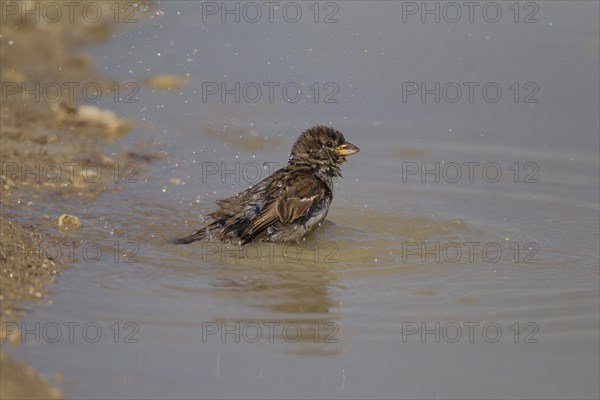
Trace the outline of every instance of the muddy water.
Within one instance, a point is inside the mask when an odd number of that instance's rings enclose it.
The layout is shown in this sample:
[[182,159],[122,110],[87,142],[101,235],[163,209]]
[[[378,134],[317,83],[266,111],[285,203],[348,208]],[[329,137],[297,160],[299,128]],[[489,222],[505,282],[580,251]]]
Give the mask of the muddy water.
[[[515,23],[506,3],[502,20],[491,24],[475,13],[475,22],[420,22],[419,16],[403,15],[401,4],[352,2],[321,10],[320,19],[334,11],[337,23],[315,24],[309,3],[302,3],[303,17],[297,24],[285,21],[275,10],[274,21],[222,23],[218,16],[202,15],[200,3],[157,3],[155,19],[125,28],[109,44],[93,50],[102,69],[116,80],[140,82],[139,103],[102,104],[143,123],[119,145],[134,149],[149,146],[165,155],[123,185],[123,191],[100,199],[90,207],[69,205],[84,225],[81,231],[65,239],[79,241],[74,266],[59,279],[47,304],[32,306],[22,328],[41,330],[38,344],[33,334],[12,352],[50,377],[58,371],[65,377],[59,386],[71,397],[471,397],[598,397],[599,310],[598,3],[588,2],[545,2],[521,11],[519,22],[533,11],[538,23]],[[308,240],[296,246],[260,245],[241,248],[211,243],[172,247],[164,240],[196,230],[217,199],[237,192],[284,163],[297,133],[316,123],[331,123],[362,150],[345,164],[326,223]],[[255,103],[203,92],[207,82],[219,84],[280,82],[301,84],[303,96],[293,104],[276,92],[273,102],[263,98]],[[434,95],[402,97],[403,82],[426,82],[427,88],[454,82],[494,83],[502,88],[502,98],[493,103],[475,91],[474,101],[449,102],[451,86],[436,104]],[[166,72],[188,79],[184,86],[166,92],[141,85],[146,77]],[[510,86],[517,82],[520,90],[516,103]],[[324,102],[334,87],[336,103]],[[539,101],[524,103],[526,93]]]

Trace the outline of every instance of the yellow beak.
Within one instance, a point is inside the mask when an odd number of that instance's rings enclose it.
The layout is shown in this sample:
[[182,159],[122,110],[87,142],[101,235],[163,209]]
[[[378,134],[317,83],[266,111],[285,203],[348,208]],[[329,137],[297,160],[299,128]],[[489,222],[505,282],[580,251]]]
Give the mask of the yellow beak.
[[335,150],[338,155],[345,156],[351,155],[356,153],[360,151],[360,149],[354,145],[348,142],[344,143],[344,144],[337,146]]

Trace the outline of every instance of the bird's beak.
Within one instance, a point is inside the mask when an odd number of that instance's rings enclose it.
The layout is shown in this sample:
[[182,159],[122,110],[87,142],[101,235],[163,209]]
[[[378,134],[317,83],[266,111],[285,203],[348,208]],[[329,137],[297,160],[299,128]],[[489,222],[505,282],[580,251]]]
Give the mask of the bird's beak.
[[340,145],[335,148],[335,151],[338,155],[345,156],[351,155],[356,153],[360,151],[360,149],[354,145],[348,142],[345,143]]

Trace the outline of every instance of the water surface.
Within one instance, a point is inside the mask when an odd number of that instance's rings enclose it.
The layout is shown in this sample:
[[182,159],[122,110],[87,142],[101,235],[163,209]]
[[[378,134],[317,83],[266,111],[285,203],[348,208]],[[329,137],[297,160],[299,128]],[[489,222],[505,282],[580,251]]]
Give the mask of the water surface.
[[[118,194],[107,194],[92,205],[68,204],[68,210],[81,218],[84,228],[70,239],[102,246],[99,260],[76,251],[77,262],[59,278],[48,303],[29,307],[25,325],[57,323],[63,327],[63,337],[55,343],[29,341],[12,352],[50,377],[57,371],[65,375],[60,387],[70,397],[249,397],[254,398],[373,397],[412,398],[599,397],[599,195],[598,2],[536,2],[538,23],[515,23],[507,2],[500,22],[488,23],[477,13],[474,22],[423,22],[411,16],[403,23],[401,2],[337,2],[336,23],[315,23],[308,3],[300,3],[305,16],[296,24],[281,19],[223,24],[217,16],[203,16],[200,2],[157,2],[148,21],[123,27],[108,44],[92,49],[101,70],[115,80],[140,82],[139,103],[101,104],[142,123],[114,148],[162,153]],[[264,245],[239,248],[217,244],[169,245],[164,240],[196,230],[217,199],[236,193],[256,181],[255,166],[282,167],[298,134],[314,124],[331,124],[362,150],[345,164],[326,223],[310,239],[296,246]],[[473,102],[402,98],[403,83],[496,82],[504,96],[494,104],[477,95]],[[295,104],[279,97],[254,103],[213,96],[202,98],[205,83],[297,83],[305,90]],[[142,84],[147,77],[165,73],[183,76],[188,83],[168,92]],[[536,84],[535,102],[514,101],[511,85]],[[323,101],[326,83],[336,83],[335,103]],[[66,324],[77,323],[73,342],[68,341]],[[97,343],[90,343],[96,325],[103,329]],[[78,329],[93,322],[86,338]],[[321,92],[316,100],[310,87],[316,83]],[[236,172],[222,176],[221,167]]]

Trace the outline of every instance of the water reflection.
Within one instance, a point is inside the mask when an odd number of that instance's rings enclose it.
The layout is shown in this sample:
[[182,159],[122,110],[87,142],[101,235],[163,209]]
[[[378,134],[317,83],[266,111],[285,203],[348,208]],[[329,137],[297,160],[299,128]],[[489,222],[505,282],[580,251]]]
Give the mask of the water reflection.
[[[373,210],[354,213],[352,219],[344,218],[352,212],[340,206],[331,217],[340,223],[328,220],[307,240],[298,244],[283,245],[270,243],[250,244],[239,246],[210,242],[201,242],[188,246],[164,246],[169,261],[164,266],[174,272],[191,268],[190,261],[203,276],[192,291],[215,299],[232,300],[239,305],[223,312],[217,312],[208,328],[240,334],[242,340],[253,341],[257,334],[275,343],[276,350],[295,355],[330,355],[343,353],[346,341],[341,298],[348,296],[347,289],[341,282],[351,277],[374,278],[391,274],[413,273],[440,262],[432,257],[423,263],[420,258],[420,250],[409,248],[415,260],[407,260],[405,243],[448,242],[455,240],[475,240],[476,230],[459,220],[445,220],[434,217],[391,215]],[[170,282],[168,288],[171,292],[183,290],[189,293],[191,282]]]
[[[211,278],[212,295],[219,297],[233,297],[239,304],[268,312],[267,314],[259,312],[257,318],[248,318],[248,310],[239,309],[240,315],[226,318],[220,317],[214,320],[222,329],[239,330],[249,329],[250,341],[258,328],[282,351],[296,354],[331,355],[340,352],[343,341],[342,330],[342,321],[336,312],[339,302],[335,300],[335,291],[344,289],[337,282],[336,272],[329,268],[331,263],[320,263],[318,258],[323,247],[318,241],[309,241],[296,245],[265,244],[249,245],[242,247],[211,244],[203,249],[209,249],[212,257],[220,257],[225,253],[225,258],[229,263],[213,271]],[[212,259],[213,264],[224,260],[219,258],[218,262]]]

